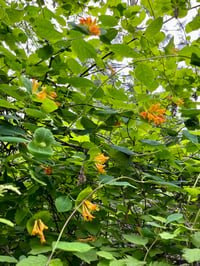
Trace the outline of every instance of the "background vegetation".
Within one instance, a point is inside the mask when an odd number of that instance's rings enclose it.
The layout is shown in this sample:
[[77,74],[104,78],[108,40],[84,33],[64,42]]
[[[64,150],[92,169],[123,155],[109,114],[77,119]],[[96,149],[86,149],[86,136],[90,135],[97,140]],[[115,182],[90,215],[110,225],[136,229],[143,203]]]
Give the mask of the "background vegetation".
[[[0,0],[0,155],[0,264],[21,266],[34,265],[42,266],[46,265],[57,266],[67,265],[130,266],[147,265],[151,266],[184,265],[197,265],[200,260],[200,206],[199,202],[200,186],[199,180],[200,114],[199,104],[200,86],[199,74],[200,60],[200,42],[198,29],[200,25],[199,0],[193,6],[190,0],[150,0],[132,1],[110,0],[106,1],[70,0],[57,0],[52,3],[43,0],[11,1]],[[177,22],[181,42],[174,44],[174,36],[169,32],[171,22]],[[194,10],[195,14],[188,22],[188,17]],[[189,34],[196,32],[192,40]]]

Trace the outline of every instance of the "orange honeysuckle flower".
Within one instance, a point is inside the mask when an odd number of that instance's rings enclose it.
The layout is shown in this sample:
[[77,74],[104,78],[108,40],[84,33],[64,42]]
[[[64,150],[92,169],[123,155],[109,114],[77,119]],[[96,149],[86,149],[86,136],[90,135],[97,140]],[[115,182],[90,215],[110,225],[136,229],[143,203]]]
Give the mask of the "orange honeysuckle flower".
[[47,93],[44,91],[40,91],[42,92],[37,93],[38,99],[43,99],[47,97]]
[[42,244],[46,242],[46,240],[44,236],[43,231],[48,229],[48,227],[43,223],[41,219],[37,219],[39,220],[35,220],[32,232],[31,231],[31,235],[33,235],[33,236],[37,234],[40,236],[40,241]]
[[32,88],[32,92],[35,93],[37,93],[38,87],[39,89],[39,84],[37,80],[33,79],[32,84],[33,84]]
[[86,17],[88,18],[80,18],[79,21],[80,24],[86,26],[87,29],[89,30],[90,34],[96,35],[100,35],[101,32],[98,25],[96,23],[96,19],[92,20],[92,18],[90,17]]
[[95,241],[95,238],[96,237],[92,236],[88,238],[78,238],[77,241],[80,242],[86,242]]
[[152,113],[157,111],[160,107],[160,103],[155,104],[151,105],[150,110],[149,108],[149,112],[151,112]]
[[100,153],[96,156],[95,156],[94,160],[99,163],[100,163],[104,164],[108,159],[109,161],[109,157],[104,156],[104,154],[102,153]]
[[165,122],[165,119],[159,116],[155,116],[154,118],[154,122],[157,126],[158,125]]
[[172,95],[168,95],[167,98],[168,100],[172,100],[173,96],[172,98]]
[[174,103],[176,103],[176,105],[180,106],[184,105],[184,101],[181,99],[180,99]]
[[105,168],[105,165],[104,164],[96,163],[95,165],[97,169],[100,174],[105,174],[106,172],[104,168]]
[[53,91],[54,92],[50,92],[49,94],[50,98],[55,99],[57,97],[57,93]]
[[107,65],[109,69],[110,69],[112,74],[116,73],[116,72],[108,63]]
[[158,109],[156,112],[162,115],[163,114],[165,114],[166,110],[167,109]]
[[145,119],[147,118],[148,112],[147,112],[144,111],[139,114]]
[[148,121],[154,121],[155,116],[153,114],[149,113],[148,112],[147,119],[148,117]]
[[84,202],[86,205],[88,209],[95,211],[95,210],[98,211],[99,209],[97,205],[90,202],[91,201],[85,200],[85,202]]
[[93,221],[91,220],[95,218],[90,212],[85,203],[83,203],[82,206],[82,214],[85,221]]
[[92,219],[96,218],[90,213],[90,209],[92,211],[98,211],[99,209],[97,205],[92,203],[89,200],[85,200],[83,204],[82,205],[82,214],[84,218],[85,221],[92,221]]
[[46,166],[48,167],[41,165],[41,168],[45,170],[45,174],[50,175],[52,174],[52,171],[50,166]]
[[100,35],[101,33],[101,32],[98,25],[93,26],[89,27],[89,30],[90,34],[95,35]]
[[158,125],[162,123],[166,122],[164,115],[166,111],[166,109],[162,108],[164,109],[159,109],[161,105],[161,104],[159,103],[155,104],[151,105],[151,106],[147,112],[144,111],[139,114],[145,119],[148,119],[149,122],[153,121],[156,125]]

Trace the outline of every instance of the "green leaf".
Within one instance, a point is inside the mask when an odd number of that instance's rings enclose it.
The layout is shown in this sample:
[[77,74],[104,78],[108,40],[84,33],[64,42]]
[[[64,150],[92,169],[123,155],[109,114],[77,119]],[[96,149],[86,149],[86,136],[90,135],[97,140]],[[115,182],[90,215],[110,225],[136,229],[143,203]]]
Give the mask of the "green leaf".
[[42,147],[37,144],[37,143],[33,141],[31,142],[27,145],[27,147],[28,149],[30,153],[31,153],[37,158],[46,159],[52,156],[54,152],[53,151],[53,150],[50,146],[46,147]]
[[36,32],[38,36],[44,39],[55,42],[61,40],[63,36],[62,37],[62,33],[61,33],[56,30],[55,30],[54,26],[51,22],[46,19],[37,18],[37,20],[35,20],[35,24],[34,27]]
[[[117,260],[116,259],[112,261],[109,263],[109,266],[127,266],[126,261],[125,259]],[[108,266],[108,264],[104,263],[106,264],[101,264],[99,265],[98,263],[98,266]]]
[[44,186],[48,185],[47,184],[35,177],[35,175],[33,171],[32,170],[28,171],[30,172],[31,178],[37,182],[38,183]]
[[18,262],[16,266],[37,266],[35,265],[40,266],[46,266],[46,264],[48,260],[48,258],[42,255],[37,255],[39,256],[30,256],[21,260],[22,261]]
[[114,52],[115,53],[117,54],[115,55],[121,55],[119,56],[130,58],[128,57],[132,58],[136,58],[138,57],[138,53],[132,48],[127,45],[123,44],[112,44],[114,45],[110,45],[110,50]]
[[178,235],[167,232],[163,232],[159,234],[162,239],[172,239],[176,237]]
[[110,145],[111,148],[126,154],[131,156],[134,155],[135,155],[135,153],[127,148],[125,147],[123,147],[115,145]]
[[20,143],[27,143],[31,141],[28,140],[23,138],[17,137],[12,137],[2,136],[4,137],[0,136],[0,141],[5,142]]
[[138,235],[132,234],[129,235],[123,234],[124,239],[131,243],[138,245],[142,245],[145,246],[148,242],[148,238],[143,237]]
[[44,60],[46,60],[52,56],[53,52],[54,51],[52,46],[51,45],[47,45],[43,47],[38,49],[37,52],[37,53],[39,57],[40,58]]
[[137,259],[131,256],[127,256],[126,260],[125,258],[126,266],[142,266],[146,264],[146,262],[144,261],[140,261]]
[[73,78],[68,78],[67,81],[69,84],[76,88],[82,88],[87,87],[91,88],[92,87],[96,87],[94,83],[88,79],[80,77],[71,77]]
[[100,35],[100,39],[103,43],[110,44],[113,39],[117,36],[118,32],[116,29],[112,28],[110,29],[108,29],[106,34]]
[[89,264],[91,263],[89,262],[96,261],[97,259],[97,255],[95,250],[90,250],[90,251],[82,253],[78,252],[74,252],[73,254],[79,258],[83,261],[84,261]]
[[91,58],[96,58],[97,56],[97,52],[93,46],[89,43],[81,39],[77,39],[72,41],[72,49],[76,54],[81,61],[84,62],[86,59]]
[[81,118],[81,123],[85,129],[93,129],[97,128],[97,125],[91,120],[84,116]]
[[76,206],[78,206],[88,195],[92,192],[92,188],[90,187],[86,187],[85,189],[80,192],[76,200],[75,205]]
[[18,262],[15,258],[10,256],[6,256],[0,255],[0,262],[13,263],[17,263]]
[[20,136],[18,135],[22,136],[26,135],[25,131],[22,129],[16,126],[14,126],[6,121],[2,120],[0,120],[0,135],[6,136],[7,138],[8,134],[10,136]]
[[21,76],[21,78],[20,78],[22,83],[27,90],[29,94],[32,94],[32,84],[31,80],[23,76]]
[[135,69],[135,75],[138,80],[146,86],[151,88],[152,85],[154,81],[154,73],[152,69],[149,65],[142,63],[141,63],[137,65]]
[[183,253],[183,257],[187,262],[191,263],[195,262],[199,262],[200,260],[200,249],[197,248],[193,249],[185,248],[184,250],[183,248],[184,255]]
[[74,74],[78,74],[80,73],[82,68],[80,64],[74,59],[72,58],[68,58],[66,62],[68,67]]
[[191,61],[190,64],[197,66],[199,66],[200,68],[200,58],[197,54],[193,53],[192,53],[191,57]]
[[[60,241],[56,247],[56,249],[59,249],[71,252],[87,252],[92,249],[95,248],[85,243],[77,242],[68,242]],[[53,249],[54,249],[56,242],[53,242],[52,247],[53,245]]]
[[195,135],[186,130],[183,130],[182,133],[185,138],[186,136],[186,138],[194,143],[199,143],[198,140],[198,139],[197,135]]
[[25,112],[26,114],[31,117],[38,118],[42,119],[46,117],[46,114],[43,112],[37,109],[27,108],[26,107]]
[[0,100],[0,107],[11,109],[18,109],[18,108],[9,102],[5,100],[1,99]]
[[153,262],[152,262],[148,265],[151,266],[172,266],[172,264],[170,263],[168,263],[164,261],[155,261]]
[[52,250],[52,248],[48,246],[45,246],[40,245],[32,247],[31,251],[28,253],[31,255],[38,255],[39,254],[46,253]]
[[104,26],[114,27],[115,26],[119,23],[118,22],[115,17],[108,15],[101,15],[100,17],[99,15],[99,20],[101,21]]
[[46,113],[50,113],[58,109],[58,107],[55,102],[47,98],[46,98],[42,100],[42,108]]
[[72,209],[72,203],[70,199],[66,196],[59,196],[61,197],[56,198],[55,204],[58,212],[66,212]]
[[0,223],[3,223],[11,227],[14,227],[14,223],[11,222],[11,221],[4,218],[0,218]]
[[61,260],[59,259],[54,259],[50,261],[49,266],[63,266],[63,264]]
[[198,13],[194,19],[193,17],[193,20],[187,24],[185,28],[186,32],[187,33],[188,33],[195,30],[199,30],[200,26],[200,18]]
[[191,195],[193,197],[197,197],[200,193],[200,189],[198,188],[194,188],[184,187],[184,191],[185,191]]
[[136,189],[136,187],[132,185],[128,182],[124,181],[123,182],[121,181],[112,181],[108,183],[107,184],[107,185],[118,186],[129,186],[135,189]]
[[200,247],[200,232],[196,232],[195,234],[191,236],[191,240],[193,245],[198,248]]
[[196,109],[190,108],[192,109],[184,109],[180,110],[182,114],[182,117],[194,117],[200,114],[200,109]]
[[150,145],[151,146],[159,146],[163,145],[163,144],[157,141],[152,140],[148,139],[141,139],[140,142],[146,144]]
[[176,221],[177,221],[183,218],[183,215],[179,213],[175,213],[173,214],[172,214],[167,217],[166,224]]
[[99,251],[95,253],[97,254],[97,255],[106,259],[110,260],[114,259],[113,255],[110,253],[106,251]]
[[155,38],[155,35],[159,32],[160,32],[161,29],[163,24],[163,18],[161,17],[159,17],[155,19],[147,28],[145,34],[146,38],[151,39]]

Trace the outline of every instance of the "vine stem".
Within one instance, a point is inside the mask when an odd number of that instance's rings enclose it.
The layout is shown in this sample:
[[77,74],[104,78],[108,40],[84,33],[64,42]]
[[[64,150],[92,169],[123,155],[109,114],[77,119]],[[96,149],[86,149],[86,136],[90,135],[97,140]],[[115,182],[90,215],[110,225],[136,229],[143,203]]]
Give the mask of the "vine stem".
[[144,260],[145,262],[147,258],[150,251],[157,241],[159,237],[158,234],[157,236],[153,242],[152,243],[150,247],[145,249],[147,250],[147,251],[144,258]]
[[127,177],[120,177],[113,179],[104,184],[101,184],[96,188],[89,194],[85,198],[73,211],[68,218],[64,224],[61,230],[54,246],[46,264],[46,266],[49,266],[49,264],[54,254],[60,240],[66,227],[73,216],[82,205],[85,201],[86,200],[91,196],[97,191],[106,185],[109,185],[107,184],[114,182],[112,181],[116,181],[120,179],[124,179],[126,178],[127,180]]

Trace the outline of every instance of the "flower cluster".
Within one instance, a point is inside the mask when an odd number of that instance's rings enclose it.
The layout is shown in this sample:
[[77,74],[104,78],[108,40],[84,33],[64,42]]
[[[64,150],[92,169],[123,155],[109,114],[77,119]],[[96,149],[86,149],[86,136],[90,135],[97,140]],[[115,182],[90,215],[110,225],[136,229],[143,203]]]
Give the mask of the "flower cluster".
[[79,21],[80,24],[86,26],[86,27],[91,35],[99,35],[101,34],[101,30],[100,30],[98,25],[96,23],[96,19],[92,20],[92,18],[90,17],[86,17],[88,18],[80,18]]
[[149,122],[154,121],[155,124],[158,125],[165,122],[166,121],[165,118],[164,113],[165,115],[166,109],[160,109],[160,103],[155,104],[151,105],[151,106],[148,111],[144,111],[139,114],[145,119],[148,119]]
[[[32,90],[33,94],[37,96],[39,100],[43,99],[48,98],[54,101],[56,99],[57,95],[55,91],[51,92],[47,92],[47,87],[42,87],[42,90],[40,91],[38,91],[39,86],[40,86],[37,80],[33,79],[33,83],[32,83],[33,85]],[[60,105],[58,104],[60,103],[56,102],[57,105]]]
[[181,106],[184,105],[185,102],[183,102],[185,101],[180,98],[177,99],[177,98],[172,97],[172,95],[169,95],[167,98],[168,100],[174,102],[177,106]]
[[90,202],[91,201],[85,200],[83,204],[82,205],[82,214],[85,221],[93,221],[91,220],[95,218],[95,216],[94,216],[89,212],[92,211],[98,211],[99,209],[97,205]]
[[96,162],[95,165],[97,169],[100,174],[105,174],[106,172],[104,168],[105,168],[105,164],[104,164],[108,159],[109,161],[109,157],[104,156],[104,155],[105,154],[102,153],[98,154],[96,157],[95,155],[94,161]]
[[46,242],[43,232],[43,231],[48,229],[48,227],[43,223],[41,219],[37,219],[39,220],[35,220],[32,232],[31,231],[31,235],[33,235],[33,236],[37,234],[40,236],[40,241],[42,244]]

